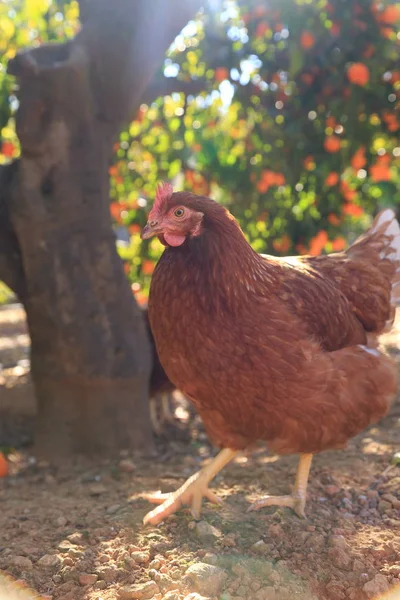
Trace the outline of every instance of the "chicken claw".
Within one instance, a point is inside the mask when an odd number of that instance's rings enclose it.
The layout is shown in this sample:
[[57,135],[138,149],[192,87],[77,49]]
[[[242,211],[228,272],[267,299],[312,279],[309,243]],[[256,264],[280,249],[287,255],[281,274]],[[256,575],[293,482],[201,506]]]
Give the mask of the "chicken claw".
[[305,511],[304,513],[306,499],[305,495],[302,496],[298,495],[272,496],[266,495],[252,504],[247,510],[247,512],[250,512],[258,510],[266,506],[282,506],[291,508],[300,518],[305,518]]
[[221,504],[222,500],[213,492],[208,488],[208,484],[223,467],[235,456],[236,452],[229,449],[224,449],[216,456],[210,464],[205,467],[199,472],[193,475],[175,492],[165,493],[158,492],[154,494],[147,494],[142,496],[153,503],[160,504],[157,508],[146,514],[143,520],[143,524],[148,524],[157,525],[167,517],[174,513],[185,504],[190,505],[193,518],[198,520],[200,516],[202,501],[204,497],[213,503]]
[[307,486],[308,478],[312,460],[312,454],[304,454],[301,455],[297,471],[295,484],[293,494],[282,496],[272,496],[266,495],[255,502],[249,507],[247,512],[255,511],[266,506],[282,506],[291,508],[300,518],[305,518],[305,510]]

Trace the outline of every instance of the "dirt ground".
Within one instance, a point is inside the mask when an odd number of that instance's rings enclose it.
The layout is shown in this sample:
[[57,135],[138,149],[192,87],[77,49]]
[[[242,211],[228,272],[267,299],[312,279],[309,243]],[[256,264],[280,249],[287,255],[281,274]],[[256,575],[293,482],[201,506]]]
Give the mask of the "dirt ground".
[[[241,456],[214,480],[213,488],[226,502],[222,508],[205,503],[200,523],[194,522],[185,508],[158,527],[142,527],[142,518],[150,507],[140,494],[158,489],[172,491],[214,454],[198,422],[191,423],[190,440],[160,446],[160,453],[150,460],[123,453],[118,461],[93,462],[77,461],[57,469],[48,464],[37,463],[28,451],[11,454],[12,475],[0,481],[0,600],[9,600],[10,576],[19,583],[11,585],[18,598],[34,598],[25,585],[46,599],[69,600],[184,600],[292,600],[365,600],[369,598],[400,598],[400,467],[392,464],[392,458],[400,448],[400,404],[397,400],[388,418],[351,441],[347,450],[321,454],[314,459],[308,492],[307,519],[302,521],[287,509],[268,508],[252,514],[246,512],[249,503],[266,493],[288,493],[294,480],[296,458],[276,458],[262,448],[251,456]],[[22,311],[14,308],[0,313],[0,361],[4,367],[0,382],[0,404],[11,381],[23,377],[28,390],[26,362],[28,345]],[[400,326],[384,341],[399,363]],[[178,416],[185,413],[181,400],[177,406]]]

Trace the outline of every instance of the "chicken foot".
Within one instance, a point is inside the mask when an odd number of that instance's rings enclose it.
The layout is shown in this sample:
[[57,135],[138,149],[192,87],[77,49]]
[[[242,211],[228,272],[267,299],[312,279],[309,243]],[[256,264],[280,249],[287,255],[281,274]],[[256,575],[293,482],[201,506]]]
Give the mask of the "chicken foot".
[[313,454],[302,454],[299,461],[293,493],[291,495],[279,496],[272,496],[266,495],[258,500],[249,507],[248,512],[258,510],[263,507],[268,506],[282,506],[291,508],[300,518],[305,518],[305,510],[307,486]]
[[210,482],[222,468],[232,460],[238,452],[230,449],[223,449],[212,461],[209,465],[205,466],[202,470],[191,476],[176,492],[164,493],[158,492],[154,494],[147,494],[142,496],[153,503],[160,504],[157,508],[146,514],[143,520],[144,524],[148,524],[156,525],[175,512],[182,506],[186,504],[190,505],[193,518],[199,520],[203,497],[214,503],[221,504],[222,500],[213,492],[207,487]]

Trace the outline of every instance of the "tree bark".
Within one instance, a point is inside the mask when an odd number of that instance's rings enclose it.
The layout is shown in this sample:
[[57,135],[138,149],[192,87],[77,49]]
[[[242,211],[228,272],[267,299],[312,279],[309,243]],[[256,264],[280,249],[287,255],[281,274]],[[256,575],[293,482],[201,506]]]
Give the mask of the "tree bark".
[[149,450],[153,443],[147,402],[150,367],[150,350],[143,320],[125,278],[121,262],[117,254],[109,211],[108,167],[113,142],[121,127],[137,109],[170,43],[201,4],[193,0],[181,1],[82,0],[80,4],[83,27],[74,40],[65,44],[46,45],[17,55],[9,64],[9,72],[17,77],[19,85],[19,107],[15,123],[23,152],[19,161],[2,171],[0,181],[0,277],[18,294],[26,309],[31,342],[31,369],[38,401],[37,453],[52,458],[78,452],[111,454],[123,448]]

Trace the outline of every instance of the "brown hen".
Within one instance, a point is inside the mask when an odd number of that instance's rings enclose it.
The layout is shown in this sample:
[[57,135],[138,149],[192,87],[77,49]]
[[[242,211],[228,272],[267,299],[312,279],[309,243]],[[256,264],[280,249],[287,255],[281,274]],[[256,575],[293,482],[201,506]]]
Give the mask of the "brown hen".
[[313,454],[324,450],[344,447],[347,440],[384,416],[396,391],[396,371],[390,359],[376,348],[378,336],[391,327],[400,290],[400,228],[392,210],[384,210],[375,220],[371,229],[344,252],[320,257],[298,257],[280,258],[258,255],[247,242],[237,222],[225,208],[212,200],[183,192],[174,193],[170,184],[160,187],[142,235],[144,239],[157,235],[166,248],[153,274],[149,302],[149,317],[160,360],[169,378],[194,404],[213,443],[223,449],[213,461],[172,494],[154,494],[147,499],[162,504],[145,516],[144,522],[156,524],[185,504],[190,504],[193,516],[198,519],[203,496],[214,502],[220,501],[208,487],[209,482],[239,451],[250,447],[258,440],[264,440],[268,448],[279,454],[300,453],[300,460],[293,495],[280,497],[267,496],[253,505],[252,510],[268,505],[290,506],[299,515],[304,516],[307,482]]

